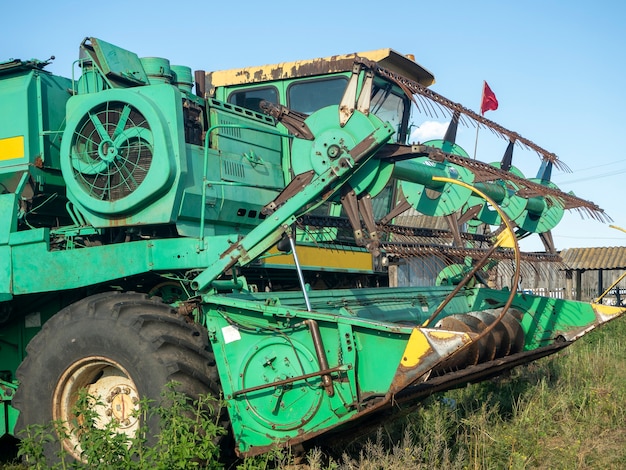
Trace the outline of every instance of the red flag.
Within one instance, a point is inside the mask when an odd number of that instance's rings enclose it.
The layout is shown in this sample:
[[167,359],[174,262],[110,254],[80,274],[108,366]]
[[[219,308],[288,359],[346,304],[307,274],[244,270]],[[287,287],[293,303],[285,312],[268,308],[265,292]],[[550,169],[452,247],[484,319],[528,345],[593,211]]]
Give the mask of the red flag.
[[481,109],[481,113],[483,116],[485,112],[491,110],[497,110],[498,106],[498,102],[496,97],[493,91],[491,90],[486,81],[484,81],[484,85],[482,98]]

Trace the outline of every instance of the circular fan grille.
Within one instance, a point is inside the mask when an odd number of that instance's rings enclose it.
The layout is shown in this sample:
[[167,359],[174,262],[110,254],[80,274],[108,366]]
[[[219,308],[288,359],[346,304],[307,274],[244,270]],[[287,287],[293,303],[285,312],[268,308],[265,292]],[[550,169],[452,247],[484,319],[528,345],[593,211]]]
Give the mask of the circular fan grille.
[[75,179],[89,196],[99,200],[113,202],[126,197],[138,188],[144,180],[152,163],[153,153],[153,143],[152,132],[145,117],[134,107],[127,103],[112,101],[103,104],[91,110],[77,127],[73,137],[72,154],[72,166]]

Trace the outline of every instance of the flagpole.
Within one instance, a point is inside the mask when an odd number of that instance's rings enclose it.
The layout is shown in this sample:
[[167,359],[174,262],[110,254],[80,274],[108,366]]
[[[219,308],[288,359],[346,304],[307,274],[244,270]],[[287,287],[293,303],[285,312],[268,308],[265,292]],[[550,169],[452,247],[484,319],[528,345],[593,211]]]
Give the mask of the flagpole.
[[[478,136],[480,123],[477,123],[476,130],[475,146],[474,151],[474,160],[476,160],[477,148]],[[486,82],[484,79],[483,84],[482,93],[481,97],[480,106],[481,115],[485,116],[484,115],[482,111],[482,104],[484,100],[485,86]]]
[[479,124],[477,123],[476,133],[475,144],[474,150],[474,154],[473,156],[474,160],[476,160],[477,148],[478,136],[479,128]]

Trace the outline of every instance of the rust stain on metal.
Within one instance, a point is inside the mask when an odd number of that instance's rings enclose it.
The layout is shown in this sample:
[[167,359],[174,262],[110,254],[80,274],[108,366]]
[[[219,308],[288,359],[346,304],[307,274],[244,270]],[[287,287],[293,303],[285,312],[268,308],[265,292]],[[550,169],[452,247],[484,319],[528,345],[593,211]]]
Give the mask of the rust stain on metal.
[[363,57],[408,77],[424,86],[428,86],[434,83],[434,75],[409,58],[389,48],[376,50],[305,60],[227,70],[206,72],[206,89],[210,90],[220,86],[232,86],[247,83],[260,83],[268,81],[284,79],[306,77],[351,71],[357,57]]
[[351,149],[349,153],[352,157],[355,162],[358,162],[376,143],[375,137],[371,134],[357,144]]

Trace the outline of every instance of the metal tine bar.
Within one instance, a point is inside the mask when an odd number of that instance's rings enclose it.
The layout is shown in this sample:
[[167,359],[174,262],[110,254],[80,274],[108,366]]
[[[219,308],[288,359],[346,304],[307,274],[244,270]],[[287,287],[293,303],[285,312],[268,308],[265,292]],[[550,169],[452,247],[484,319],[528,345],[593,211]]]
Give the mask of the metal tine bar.
[[457,110],[469,118],[489,128],[497,135],[518,141],[536,152],[545,160],[551,161],[559,169],[565,171],[571,171],[566,165],[562,164],[557,155],[544,149],[530,140],[525,138],[516,132],[507,129],[477,113],[449,99],[414,81],[402,76],[382,67],[375,62],[365,58],[357,57],[354,61],[364,65],[375,71],[378,75],[389,79],[393,81],[410,97],[414,100],[414,95],[420,95],[442,107],[453,111]]

